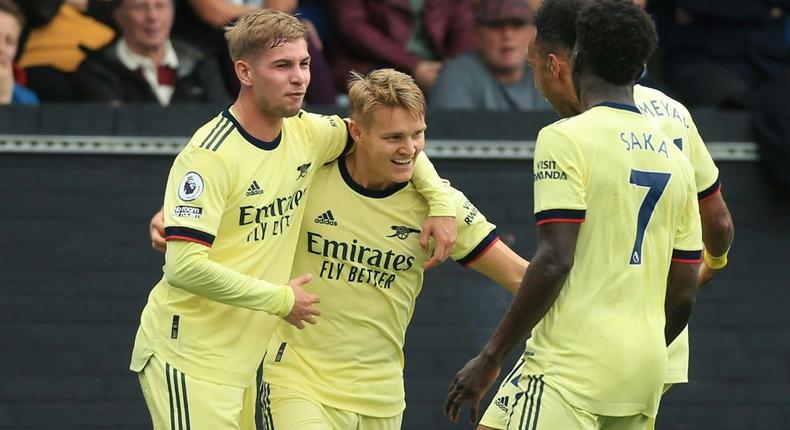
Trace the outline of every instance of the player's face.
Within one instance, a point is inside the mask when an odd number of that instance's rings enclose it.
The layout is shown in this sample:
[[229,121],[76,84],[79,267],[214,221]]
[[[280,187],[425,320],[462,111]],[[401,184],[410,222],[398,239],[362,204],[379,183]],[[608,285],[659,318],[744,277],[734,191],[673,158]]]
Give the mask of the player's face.
[[416,117],[402,107],[378,107],[372,112],[367,125],[361,125],[360,130],[361,134],[358,144],[358,149],[361,153],[365,166],[358,166],[367,170],[369,182],[368,188],[385,188],[395,184],[409,181],[413,175],[415,157],[424,149],[426,123],[423,115]]
[[256,56],[249,62],[248,84],[242,84],[251,88],[256,104],[261,112],[272,117],[282,118],[296,115],[301,108],[306,89],[310,81],[310,56],[307,50],[307,44],[305,39],[295,39],[278,46],[271,48]]
[[573,87],[570,70],[569,59],[559,53],[546,53],[539,41],[538,36],[530,42],[527,58],[527,64],[532,68],[533,72],[535,85],[552,105],[561,117],[569,117],[581,113],[579,100]]
[[174,17],[174,0],[124,0],[114,14],[123,35],[130,47],[149,50],[160,49],[168,40]]
[[504,21],[485,24],[476,26],[476,39],[478,47],[478,51],[488,66],[498,72],[505,73],[521,70],[525,67],[528,43],[535,33],[534,26],[521,21]]
[[0,69],[10,70],[12,62],[16,54],[21,29],[17,20],[10,14],[4,12],[0,12]]

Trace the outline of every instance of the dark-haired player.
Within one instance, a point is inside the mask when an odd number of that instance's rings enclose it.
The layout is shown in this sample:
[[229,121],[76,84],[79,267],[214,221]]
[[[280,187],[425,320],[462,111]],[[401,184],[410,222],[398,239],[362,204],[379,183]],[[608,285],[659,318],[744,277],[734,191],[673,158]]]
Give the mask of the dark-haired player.
[[[641,112],[652,119],[682,150],[694,168],[703,231],[704,259],[699,280],[700,284],[707,282],[714,273],[722,269],[727,264],[727,254],[733,238],[734,229],[732,220],[720,190],[719,172],[710,155],[687,109],[677,101],[654,89],[636,85],[634,89],[634,99]],[[530,65],[534,70],[536,83],[550,99],[559,113],[565,117],[576,115],[581,112],[579,100],[574,90],[571,75],[570,58],[576,39],[576,18],[587,0],[546,0],[535,17],[537,35],[530,47],[528,59]],[[523,360],[519,362],[503,380],[492,402],[482,417],[478,430],[505,428],[518,386]],[[688,331],[684,330],[668,348],[669,359],[664,390],[668,390],[672,384],[688,382],[688,368],[689,358]],[[654,419],[650,419],[647,429],[654,428]]]
[[[640,113],[633,98],[633,86],[658,40],[651,19],[629,0],[600,0],[585,6],[579,14],[573,61],[573,82],[583,113],[545,128],[539,133],[535,157],[535,208],[538,225],[538,249],[513,303],[482,352],[459,372],[450,388],[444,411],[454,420],[466,400],[472,401],[472,421],[476,421],[480,398],[495,379],[502,359],[521,337],[532,330],[507,425],[507,429],[593,429],[642,430],[657,409],[666,370],[666,346],[683,330],[693,307],[702,242],[693,169],[678,147],[647,117]],[[561,93],[541,88],[553,103]]]

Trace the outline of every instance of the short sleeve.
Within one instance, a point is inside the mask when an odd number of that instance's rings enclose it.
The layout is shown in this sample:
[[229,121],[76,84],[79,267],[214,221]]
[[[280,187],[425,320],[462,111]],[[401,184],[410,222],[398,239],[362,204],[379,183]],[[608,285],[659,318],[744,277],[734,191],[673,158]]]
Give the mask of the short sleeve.
[[347,126],[343,119],[335,115],[331,116],[315,114],[302,111],[300,114],[318,146],[319,158],[323,163],[329,162],[341,156],[348,143],[349,136]]
[[[687,190],[687,197],[680,216],[675,235],[673,249],[672,261],[676,262],[697,263],[701,261],[702,255],[702,233],[698,202],[696,196],[694,183],[689,183]],[[689,174],[689,182],[691,179]]]
[[693,165],[695,176],[697,199],[703,200],[719,191],[720,187],[719,171],[712,158],[702,138],[699,133],[695,124],[691,122],[689,128],[689,138],[690,150],[692,154],[691,161]]
[[176,158],[169,174],[164,201],[165,233],[166,240],[184,240],[198,243],[208,246],[212,245],[221,221],[230,187],[229,172],[221,158],[213,151],[187,146]]
[[495,229],[495,225],[489,222],[486,218],[463,193],[453,188],[449,189],[456,207],[456,218],[458,229],[458,235],[449,257],[464,265],[468,265],[486,252],[498,239]]
[[554,222],[563,222],[580,223],[584,221],[586,213],[586,165],[580,148],[574,141],[550,126],[543,129],[539,134],[536,146],[533,169],[534,173],[534,208],[537,225]]

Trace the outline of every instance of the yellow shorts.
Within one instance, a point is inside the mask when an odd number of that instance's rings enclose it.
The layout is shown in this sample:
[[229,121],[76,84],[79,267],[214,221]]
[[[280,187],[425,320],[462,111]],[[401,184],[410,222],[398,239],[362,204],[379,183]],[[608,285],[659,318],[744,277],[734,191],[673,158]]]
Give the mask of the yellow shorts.
[[282,387],[274,386],[264,382],[261,397],[261,402],[263,406],[263,416],[264,428],[268,430],[327,430],[344,429],[367,430],[400,430],[403,414],[391,417],[373,417],[361,415],[354,412],[330,407],[311,399],[308,395]]
[[515,402],[511,408],[511,412],[506,429],[511,430],[549,430],[564,429],[587,430],[644,430],[648,420],[648,416],[640,415],[617,417],[597,415],[575,407],[567,403],[554,388],[544,383],[542,375],[524,375],[519,382],[521,393],[517,394]]
[[179,371],[155,355],[152,355],[143,370],[138,374],[143,394],[150,413],[154,430],[255,430],[256,387],[254,376],[248,388],[217,384],[193,378]]
[[503,430],[507,427],[508,419],[511,413],[512,407],[516,400],[516,395],[522,391],[519,387],[518,383],[521,377],[524,361],[523,357],[517,361],[514,367],[504,378],[498,390],[494,396],[491,403],[485,411],[479,425],[492,429]]
[[[647,423],[645,427],[645,430],[655,430],[656,419],[657,417],[655,418],[649,418]],[[666,383],[663,388],[662,395],[666,393],[674,384],[672,383]]]

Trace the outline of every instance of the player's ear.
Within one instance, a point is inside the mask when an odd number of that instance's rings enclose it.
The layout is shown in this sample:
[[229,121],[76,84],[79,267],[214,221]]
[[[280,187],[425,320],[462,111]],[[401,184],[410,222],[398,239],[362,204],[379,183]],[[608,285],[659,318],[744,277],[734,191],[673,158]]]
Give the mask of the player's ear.
[[252,72],[251,65],[247,61],[243,59],[238,59],[234,64],[234,68],[237,76],[242,86],[252,86],[252,81],[251,76]]
[[353,141],[357,144],[361,143],[362,135],[362,128],[361,124],[352,118],[349,121],[349,125],[348,127],[350,135]]
[[552,76],[556,79],[560,77],[561,71],[562,63],[559,59],[555,54],[548,54],[548,66]]

